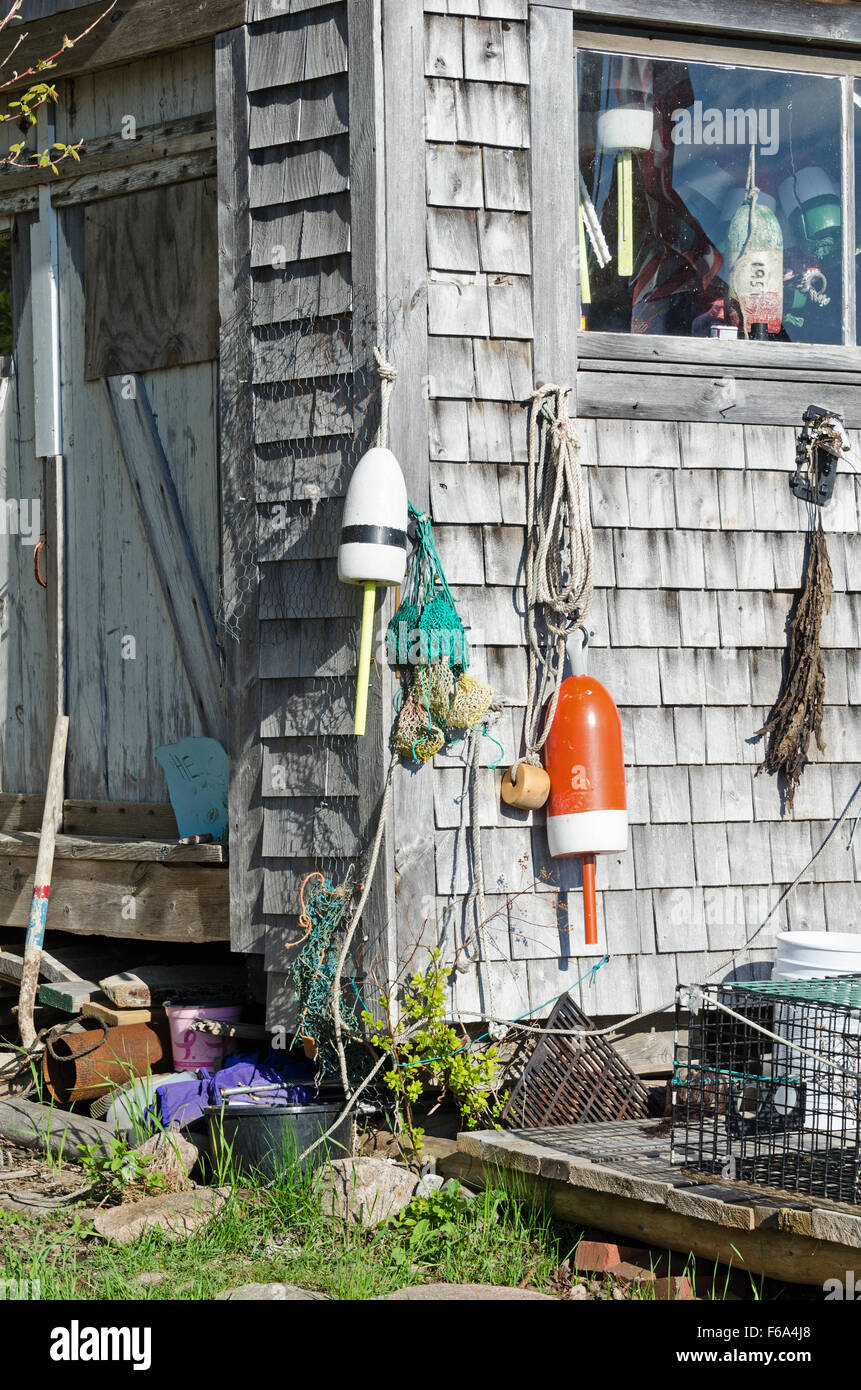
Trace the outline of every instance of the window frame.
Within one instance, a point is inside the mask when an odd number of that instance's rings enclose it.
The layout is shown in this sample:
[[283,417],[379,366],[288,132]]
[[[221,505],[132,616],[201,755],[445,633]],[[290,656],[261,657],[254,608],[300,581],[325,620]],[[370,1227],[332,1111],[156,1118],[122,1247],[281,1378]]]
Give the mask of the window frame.
[[639,362],[647,372],[650,363],[704,363],[732,374],[733,369],[803,368],[817,373],[826,370],[861,374],[861,345],[857,343],[855,142],[854,135],[854,82],[861,77],[861,51],[855,56],[851,47],[837,54],[759,40],[741,27],[729,41],[714,42],[713,36],[687,35],[685,22],[681,20],[670,35],[666,29],[650,30],[642,27],[613,29],[584,22],[578,11],[573,32],[574,115],[579,113],[579,55],[585,51],[767,68],[837,77],[841,89],[842,321],[842,344],[809,344],[758,342],[746,339],[698,339],[675,335],[644,335],[614,332],[588,332],[580,328],[580,285],[579,266],[574,289],[576,308],[576,348],[578,360],[599,371],[602,363]]

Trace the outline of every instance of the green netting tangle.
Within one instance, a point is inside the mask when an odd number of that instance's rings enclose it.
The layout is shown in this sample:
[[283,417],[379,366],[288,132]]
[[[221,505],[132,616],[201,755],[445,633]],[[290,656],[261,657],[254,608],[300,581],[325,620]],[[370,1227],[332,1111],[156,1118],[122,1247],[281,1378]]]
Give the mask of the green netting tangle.
[[404,689],[394,744],[403,757],[422,763],[429,761],[453,737],[483,722],[494,698],[490,686],[468,673],[469,649],[466,634],[435,546],[429,517],[409,504],[409,513],[415,525],[416,549],[413,563],[399,607],[387,630],[387,650],[390,663],[404,671]]
[[[350,914],[353,896],[353,888],[336,887],[318,871],[305,878],[300,891],[301,908],[300,925],[305,932],[301,950],[289,972],[302,1008],[296,1029],[297,1038],[313,1040],[316,1045],[318,1068],[324,1076],[338,1076],[339,1065],[334,1033],[332,991],[337,964]],[[341,1018],[349,1033],[359,1032],[355,1008],[341,1000]],[[357,1075],[362,1076],[367,1069],[366,1054],[356,1069]],[[348,1071],[352,1071],[350,1054],[353,1049],[347,1048]]]

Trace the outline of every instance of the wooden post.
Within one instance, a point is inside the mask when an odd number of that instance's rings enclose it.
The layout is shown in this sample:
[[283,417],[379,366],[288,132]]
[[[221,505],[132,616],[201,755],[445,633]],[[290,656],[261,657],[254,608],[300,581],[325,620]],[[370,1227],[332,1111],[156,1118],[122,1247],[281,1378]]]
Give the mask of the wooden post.
[[31,1048],[37,1039],[33,1019],[51,883],[56,837],[62,818],[64,793],[64,775],[69,719],[61,714],[56,720],[45,802],[26,939],[19,1000],[19,1027],[24,1047]]

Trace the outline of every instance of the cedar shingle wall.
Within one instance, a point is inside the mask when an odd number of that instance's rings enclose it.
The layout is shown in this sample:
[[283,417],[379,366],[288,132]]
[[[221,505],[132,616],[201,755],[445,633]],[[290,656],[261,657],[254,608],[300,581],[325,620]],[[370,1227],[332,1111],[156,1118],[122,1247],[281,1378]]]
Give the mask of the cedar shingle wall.
[[[485,886],[493,916],[483,942],[494,1003],[512,1016],[556,996],[607,950],[614,959],[581,994],[590,1013],[617,1013],[670,999],[677,979],[699,980],[744,943],[822,839],[861,776],[861,638],[858,478],[844,469],[826,519],[837,593],[823,632],[828,680],[825,749],[804,776],[793,820],[782,819],[775,781],[754,775],[760,750],[750,741],[778,692],[790,605],[802,572],[806,510],[789,492],[786,473],[795,465],[792,428],[598,419],[579,423],[588,471],[597,554],[591,666],[620,704],[628,766],[631,833],[628,853],[598,859],[599,944],[584,948],[579,866],[549,861],[541,814],[512,811],[498,799],[499,771],[485,770],[480,795]],[[474,668],[513,704],[494,732],[504,745],[503,767],[520,752],[525,676],[522,571],[525,511],[526,407],[532,387],[526,0],[426,0],[426,55],[431,497],[438,544],[474,645]],[[769,961],[775,928],[856,929],[861,845],[848,852],[838,835],[744,960]],[[437,757],[434,793],[437,922],[443,922],[450,895],[467,891],[465,855],[458,838],[464,782],[456,757]],[[457,998],[464,1009],[477,1006],[475,971],[459,978]],[[413,947],[415,926],[403,925],[404,953]],[[494,763],[499,751],[486,741],[484,763]]]
[[351,218],[349,180],[347,5],[317,0],[254,0],[249,10],[249,65],[256,467],[258,514],[260,657],[264,816],[262,852],[270,1020],[289,1025],[292,1015],[292,992],[285,972],[292,959],[288,944],[297,937],[298,884],[309,869],[320,866],[340,877],[360,847],[356,809],[356,754],[347,678],[355,667],[356,592],[338,583],[334,566],[345,477],[349,473],[353,426],[346,383],[352,370]]

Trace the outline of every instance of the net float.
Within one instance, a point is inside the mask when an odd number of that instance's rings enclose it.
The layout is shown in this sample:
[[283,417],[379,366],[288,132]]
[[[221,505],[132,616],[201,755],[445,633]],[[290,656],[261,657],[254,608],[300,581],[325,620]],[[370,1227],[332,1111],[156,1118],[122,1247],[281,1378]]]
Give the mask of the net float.
[[731,218],[727,240],[730,292],[739,304],[746,334],[753,324],[766,323],[768,333],[777,333],[781,330],[783,313],[783,234],[779,220],[757,189],[753,189],[745,198]]
[[628,825],[622,733],[619,711],[607,689],[587,671],[587,637],[582,628],[568,640],[568,654],[573,674],[562,684],[555,714],[545,746],[545,766],[551,783],[547,811],[547,837],[551,858],[580,858],[582,862],[586,943],[597,944],[597,906],[595,884],[595,855],[621,852],[627,848]]
[[503,777],[501,785],[501,796],[504,804],[523,809],[538,809],[546,805],[550,792],[550,779],[545,769],[525,762],[520,762],[507,770]]
[[633,150],[643,151],[650,148],[653,140],[654,116],[650,101],[650,83],[646,81],[650,65],[642,59],[621,58],[619,81],[613,83],[613,91],[616,104],[600,114],[597,121],[597,140],[599,148],[616,154],[618,223],[617,234],[618,256],[617,272],[627,278],[633,274]]
[[346,494],[338,559],[338,574],[342,582],[363,587],[364,595],[355,710],[354,733],[361,736],[365,734],[376,593],[377,588],[402,584],[406,573],[408,509],[406,484],[397,458],[388,448],[374,447],[361,458],[352,475]]

